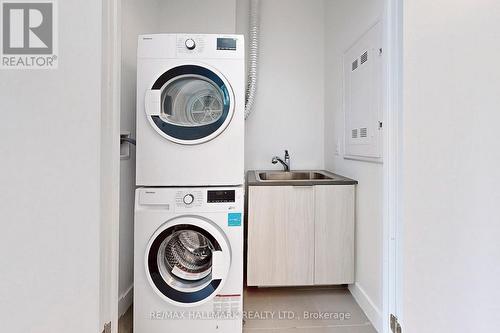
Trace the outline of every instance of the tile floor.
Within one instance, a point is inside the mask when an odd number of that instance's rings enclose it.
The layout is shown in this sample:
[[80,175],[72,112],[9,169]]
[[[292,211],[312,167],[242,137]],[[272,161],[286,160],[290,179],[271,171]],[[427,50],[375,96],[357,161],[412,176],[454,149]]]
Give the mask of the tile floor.
[[[248,288],[244,295],[244,309],[246,316],[244,332],[249,333],[303,333],[307,332],[316,333],[377,333],[350,293],[346,288],[303,288],[277,288],[273,289],[261,288]],[[306,319],[305,314],[316,316],[320,314],[331,316],[330,318],[322,318]]]
[[[244,306],[245,316],[244,333],[377,333],[369,321],[346,288],[247,288],[244,295]],[[132,333],[132,308],[119,321],[119,333]],[[316,315],[320,314],[332,316],[331,318],[315,319],[308,319],[304,317],[305,314]]]
[[124,315],[119,319],[118,326],[118,333],[132,333],[133,331],[133,311],[131,306]]

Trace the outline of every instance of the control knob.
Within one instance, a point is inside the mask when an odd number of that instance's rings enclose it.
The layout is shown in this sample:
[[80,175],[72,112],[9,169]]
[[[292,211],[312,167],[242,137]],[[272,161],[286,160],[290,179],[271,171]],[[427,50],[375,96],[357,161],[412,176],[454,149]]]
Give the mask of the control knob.
[[189,205],[193,203],[194,201],[194,196],[192,194],[188,194],[184,196],[183,201],[186,205]]
[[188,50],[192,50],[195,49],[196,45],[195,41],[191,38],[190,38],[185,41],[185,45]]

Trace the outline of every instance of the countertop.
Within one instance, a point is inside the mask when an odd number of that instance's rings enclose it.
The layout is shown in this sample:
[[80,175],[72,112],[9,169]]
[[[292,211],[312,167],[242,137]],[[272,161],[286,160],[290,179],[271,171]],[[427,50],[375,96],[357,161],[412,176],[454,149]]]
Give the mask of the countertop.
[[319,172],[324,174],[334,179],[329,180],[316,180],[318,179],[305,180],[267,181],[259,181],[256,177],[256,173],[269,172],[281,172],[276,170],[251,170],[247,172],[247,186],[295,186],[300,185],[304,186],[319,185],[354,185],[358,184],[358,181],[339,175],[323,170],[292,170],[292,172]]

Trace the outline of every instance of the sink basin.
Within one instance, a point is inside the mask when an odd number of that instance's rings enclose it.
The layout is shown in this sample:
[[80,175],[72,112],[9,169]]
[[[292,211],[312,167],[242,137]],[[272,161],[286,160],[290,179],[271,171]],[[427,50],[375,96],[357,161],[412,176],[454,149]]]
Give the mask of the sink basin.
[[319,181],[323,180],[327,181],[329,180],[333,180],[333,178],[321,172],[313,171],[293,171],[291,172],[258,172],[257,175],[258,180],[263,181],[290,181],[305,180],[303,181],[312,180]]
[[304,186],[327,185],[356,185],[358,182],[354,180],[335,174],[325,170],[298,170],[289,172],[274,170],[249,170],[247,177],[247,182],[249,186]]

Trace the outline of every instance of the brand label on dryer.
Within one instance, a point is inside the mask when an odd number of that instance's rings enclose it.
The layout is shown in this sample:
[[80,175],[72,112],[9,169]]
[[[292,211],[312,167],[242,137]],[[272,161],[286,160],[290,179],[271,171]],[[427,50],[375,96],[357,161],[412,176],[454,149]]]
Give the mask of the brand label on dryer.
[[228,213],[228,226],[233,227],[241,226],[242,224],[242,214],[240,213]]

